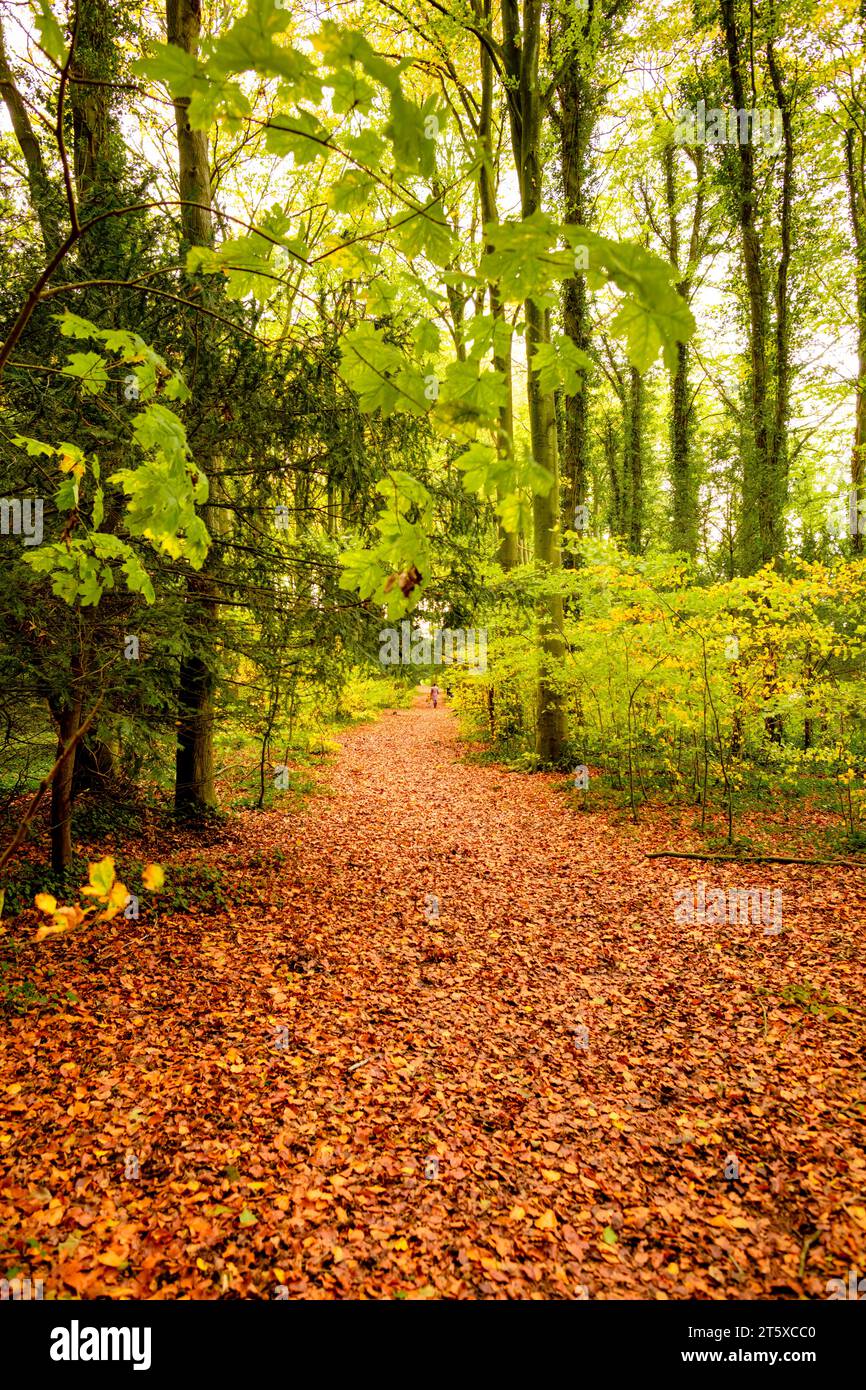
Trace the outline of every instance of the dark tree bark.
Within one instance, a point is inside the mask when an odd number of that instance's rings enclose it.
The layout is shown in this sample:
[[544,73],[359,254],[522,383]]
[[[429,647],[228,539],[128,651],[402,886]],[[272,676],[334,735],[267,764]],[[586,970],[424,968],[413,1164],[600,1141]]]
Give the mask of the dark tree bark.
[[[748,429],[743,449],[743,482],[741,532],[742,567],[750,574],[780,554],[784,547],[784,512],[787,495],[787,439],[790,402],[789,274],[794,163],[791,109],[771,40],[767,42],[765,53],[776,104],[782,123],[784,146],[779,205],[781,251],[773,285],[759,229],[761,189],[756,178],[754,146],[750,139],[738,144],[731,159],[748,313]],[[747,100],[743,71],[744,60],[735,0],[720,0],[720,12],[733,105],[738,111],[754,107],[754,100]],[[750,48],[747,59],[753,63],[755,54]]]
[[[483,224],[488,225],[498,221],[493,140],[493,62],[489,51],[482,42],[480,46],[481,96],[478,123],[478,140],[483,153],[483,161],[479,174],[479,198]],[[494,353],[494,369],[504,375],[507,385],[507,398],[499,412],[500,436],[499,451],[510,453],[513,447],[513,404],[511,352],[509,347],[505,353]],[[500,525],[498,559],[504,569],[512,569],[518,561],[518,536],[516,532],[510,532]],[[496,321],[504,318],[504,310],[496,286],[492,283],[487,287],[491,314]],[[490,0],[475,0],[474,10],[479,21],[490,24]]]
[[71,659],[69,696],[54,712],[58,730],[57,756],[60,761],[51,788],[50,836],[51,840],[51,867],[55,873],[64,874],[70,866],[72,858],[73,781],[77,747],[71,741],[77,737],[81,725],[82,701],[81,662],[77,650]]
[[[507,94],[512,150],[520,188],[522,217],[527,219],[541,207],[543,171],[541,133],[542,111],[539,59],[542,30],[542,8],[539,0],[523,0],[522,16],[515,0],[502,0],[502,56],[508,83]],[[532,357],[538,346],[549,341],[548,316],[530,299],[524,305],[528,362],[527,397],[533,459],[548,470],[554,480],[548,494],[533,496],[533,540],[535,565],[554,575],[561,569],[558,461],[553,393],[542,391],[537,373],[532,367]],[[564,656],[562,595],[554,594],[540,599],[537,608],[539,643],[539,676],[537,686],[536,751],[542,765],[555,764],[560,760],[565,739],[565,708],[555,669]]]
[[[216,805],[213,750],[216,632],[218,621],[218,596],[213,576],[216,561],[213,547],[201,571],[188,580],[185,629],[190,650],[181,660],[178,685],[178,721],[175,778],[175,809],[185,815],[196,815]],[[207,132],[191,129],[188,117],[188,98],[178,98],[174,103],[178,150],[183,246],[213,246],[214,240]],[[198,52],[201,24],[200,0],[166,0],[167,40],[192,55]],[[214,508],[205,508],[206,524],[213,528]],[[206,466],[209,461],[198,460],[208,474],[213,488],[213,469]],[[193,348],[188,351],[188,364],[192,361]]]
[[[589,225],[590,147],[593,133],[604,98],[592,76],[592,57],[575,52],[562,65],[557,84],[558,108],[557,118],[562,178],[565,222],[582,226]],[[585,380],[582,391],[564,397],[562,472],[567,514],[566,525],[572,525],[576,506],[587,504],[590,473],[589,390]],[[586,281],[583,273],[578,272],[563,283],[562,316],[564,330],[578,349],[586,353],[591,351],[591,331]],[[560,21],[564,44],[568,44],[576,25],[585,36],[592,22],[592,12],[565,6]]]
[[640,554],[643,542],[644,512],[645,400],[645,387],[642,375],[635,367],[630,366],[628,380],[628,414],[625,435],[626,451],[624,472],[628,482],[628,549],[633,554]]
[[[670,471],[672,490],[671,513],[671,549],[683,551],[695,559],[698,543],[697,495],[698,485],[695,470],[693,431],[693,399],[689,378],[691,356],[688,343],[677,343],[677,362],[670,379]],[[687,151],[695,164],[696,178],[695,200],[685,268],[681,263],[680,233],[677,215],[678,201],[675,147],[669,143],[661,153],[668,221],[666,248],[670,260],[680,275],[677,286],[678,292],[687,304],[691,298],[691,275],[700,254],[704,191],[704,154],[700,145]]]

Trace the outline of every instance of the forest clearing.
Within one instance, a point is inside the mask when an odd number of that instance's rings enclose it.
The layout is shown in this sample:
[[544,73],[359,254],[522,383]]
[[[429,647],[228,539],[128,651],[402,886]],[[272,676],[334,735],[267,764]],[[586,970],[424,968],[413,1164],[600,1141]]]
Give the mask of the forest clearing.
[[[188,1304],[320,1303],[501,1301],[627,1306],[625,1358],[663,1337],[666,1369],[692,1357],[689,1341],[728,1339],[723,1360],[807,1361],[826,1376],[844,1345],[838,1304],[866,1299],[866,975],[866,18],[856,0],[695,0],[345,0],[0,0],[0,1301],[45,1305],[43,1364],[120,1359],[152,1372],[185,1363]],[[125,1305],[167,1306],[151,1355],[105,1328]]]

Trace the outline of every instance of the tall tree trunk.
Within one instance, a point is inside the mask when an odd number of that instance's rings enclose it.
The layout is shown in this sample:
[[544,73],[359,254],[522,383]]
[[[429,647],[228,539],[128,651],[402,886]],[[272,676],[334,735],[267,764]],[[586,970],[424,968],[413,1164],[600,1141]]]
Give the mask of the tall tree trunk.
[[[586,227],[589,221],[588,194],[591,140],[602,98],[592,83],[589,58],[574,52],[571,61],[564,63],[557,87],[559,106],[558,127],[565,221]],[[566,492],[567,525],[572,525],[576,507],[587,504],[590,473],[589,444],[589,399],[588,382],[585,378],[582,391],[564,397],[564,418],[562,460],[563,484]],[[562,317],[564,331],[582,352],[589,353],[591,346],[591,329],[585,276],[577,268],[574,276],[564,282],[562,293]],[[592,21],[591,11],[567,6],[562,12],[561,25],[564,43],[569,43],[569,32],[577,28],[585,35]]]
[[855,553],[862,553],[864,546],[862,527],[866,526],[866,208],[863,190],[863,172],[866,161],[866,136],[863,131],[849,128],[845,133],[845,164],[850,216],[854,242],[857,328],[858,377],[856,386],[855,429],[851,461],[851,504],[847,511],[855,520],[850,539]]
[[[540,209],[542,188],[541,111],[539,68],[542,11],[540,0],[523,0],[522,27],[516,0],[502,0],[503,54],[510,85],[507,95],[513,155],[520,189],[522,218],[528,218]],[[547,314],[531,299],[524,304],[527,356],[527,399],[533,460],[549,470],[553,481],[547,494],[533,496],[534,565],[554,582],[561,567],[558,464],[553,393],[542,391],[538,374],[532,365],[533,353],[550,338]],[[557,672],[565,654],[562,595],[552,592],[538,601],[537,612],[539,642],[536,723],[536,752],[542,765],[556,764],[561,758],[566,734],[564,701]]]
[[629,507],[628,512],[628,549],[633,554],[640,554],[643,541],[644,515],[644,458],[645,452],[644,421],[645,388],[642,375],[635,366],[630,366],[628,381],[628,427],[625,434],[627,454],[625,461],[625,473],[628,480]]
[[[785,148],[781,194],[781,251],[774,290],[775,322],[771,356],[767,275],[759,228],[761,214],[752,140],[739,142],[731,159],[736,172],[734,181],[748,312],[748,437],[744,440],[741,530],[742,567],[750,574],[777,556],[784,549],[784,511],[787,487],[787,428],[789,408],[790,350],[788,270],[789,266],[793,169],[793,149],[790,114],[771,43],[767,45],[768,66],[778,107],[782,117]],[[754,105],[746,99],[736,0],[719,0],[733,105],[739,111]],[[749,62],[754,63],[754,51],[749,51]]]
[[[178,707],[175,785],[175,807],[178,812],[195,815],[216,805],[213,744],[216,634],[218,622],[218,592],[213,579],[216,557],[213,546],[201,571],[188,579],[185,629],[190,648],[181,661],[178,684]],[[177,98],[174,103],[178,150],[183,250],[196,245],[212,247],[214,243],[207,133],[189,127],[187,98]],[[200,0],[166,0],[167,40],[193,56],[199,48],[201,19]],[[214,508],[205,507],[204,516],[210,530],[214,525]],[[198,461],[209,475],[211,489],[214,485],[213,470],[204,459]],[[188,351],[188,362],[192,361],[192,350]]]
[[[479,193],[482,221],[485,226],[498,222],[498,215],[493,140],[493,63],[488,49],[480,43],[481,96],[478,123],[478,139],[482,154],[482,162],[479,174]],[[499,411],[500,436],[498,446],[501,455],[513,453],[513,389],[510,341],[505,351],[494,351],[494,369],[504,375],[507,386],[507,397]],[[512,569],[518,562],[518,535],[516,531],[509,532],[500,524],[497,558],[504,569]],[[496,320],[504,320],[504,309],[495,284],[491,283],[488,288],[491,315]],[[490,17],[490,0],[475,0],[474,9],[478,19],[489,25]],[[490,248],[485,242],[485,251]]]
[[[676,364],[670,375],[670,473],[672,489],[671,510],[671,549],[686,552],[692,559],[696,557],[698,540],[697,501],[697,479],[695,475],[692,404],[689,378],[690,352],[688,343],[680,342],[677,346]],[[668,219],[667,251],[671,262],[678,272],[682,272],[680,237],[677,214],[678,204],[675,149],[672,143],[665,146],[661,154]],[[698,146],[688,152],[695,163],[696,179],[695,201],[688,252],[688,264],[677,285],[678,293],[688,305],[691,295],[691,270],[697,263],[699,253],[704,190],[704,159],[702,147]]]
[[626,528],[626,499],[624,494],[620,442],[615,425],[613,410],[607,410],[603,420],[603,449],[608,479],[610,499],[608,521],[610,530],[613,536],[624,536]]
[[779,202],[779,232],[780,244],[774,288],[775,323],[774,328],[774,399],[769,466],[769,483],[772,490],[768,530],[772,559],[783,551],[785,542],[784,517],[788,485],[788,440],[790,407],[791,356],[790,299],[789,280],[792,249],[792,218],[794,187],[794,150],[791,105],[785,91],[772,40],[768,40],[766,47],[767,66],[782,127],[783,145],[782,175]]

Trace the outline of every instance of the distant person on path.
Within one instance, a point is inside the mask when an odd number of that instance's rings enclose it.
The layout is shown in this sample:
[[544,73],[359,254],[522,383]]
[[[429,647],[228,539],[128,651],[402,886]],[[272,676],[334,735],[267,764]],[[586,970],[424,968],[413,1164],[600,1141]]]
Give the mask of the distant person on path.
[[433,708],[436,709],[438,704],[438,700],[440,695],[440,689],[436,683],[431,686],[430,693],[430,697],[432,701]]

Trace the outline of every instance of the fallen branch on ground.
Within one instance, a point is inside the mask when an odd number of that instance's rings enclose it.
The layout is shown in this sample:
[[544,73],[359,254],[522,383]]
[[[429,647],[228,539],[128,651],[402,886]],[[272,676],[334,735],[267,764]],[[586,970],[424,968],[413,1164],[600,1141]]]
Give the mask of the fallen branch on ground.
[[669,857],[686,859],[718,861],[737,863],[772,863],[841,866],[866,870],[866,863],[841,859],[827,859],[766,855],[742,855],[665,851],[645,852],[645,857],[650,858]]

